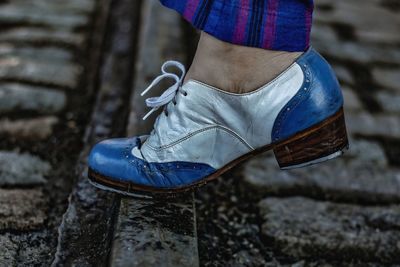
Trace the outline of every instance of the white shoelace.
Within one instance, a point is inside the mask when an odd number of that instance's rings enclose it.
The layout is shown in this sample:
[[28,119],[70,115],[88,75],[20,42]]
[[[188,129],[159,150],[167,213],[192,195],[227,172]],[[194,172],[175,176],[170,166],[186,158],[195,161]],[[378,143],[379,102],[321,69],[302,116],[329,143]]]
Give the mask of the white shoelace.
[[[148,107],[152,108],[143,118],[145,121],[150,115],[156,111],[161,107],[168,104],[169,102],[173,100],[181,87],[186,71],[184,65],[179,62],[175,61],[168,61],[163,64],[161,68],[162,74],[155,78],[152,82],[140,95],[143,96],[162,81],[167,78],[175,80],[175,83],[161,94],[160,96],[147,98],[145,101],[147,106]],[[166,71],[170,67],[174,67],[178,68],[181,72],[180,76],[174,73]],[[182,93],[185,94],[185,92]]]

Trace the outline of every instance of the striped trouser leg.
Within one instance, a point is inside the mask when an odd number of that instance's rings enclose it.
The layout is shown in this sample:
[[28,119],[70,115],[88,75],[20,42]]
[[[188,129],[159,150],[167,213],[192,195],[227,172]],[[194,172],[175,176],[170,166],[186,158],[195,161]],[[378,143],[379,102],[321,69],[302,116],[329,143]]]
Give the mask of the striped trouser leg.
[[313,0],[160,0],[162,4],[177,11],[196,28],[206,32],[221,40],[235,44],[272,50],[291,51],[303,51],[307,49],[309,45],[310,33],[312,21],[313,5]]

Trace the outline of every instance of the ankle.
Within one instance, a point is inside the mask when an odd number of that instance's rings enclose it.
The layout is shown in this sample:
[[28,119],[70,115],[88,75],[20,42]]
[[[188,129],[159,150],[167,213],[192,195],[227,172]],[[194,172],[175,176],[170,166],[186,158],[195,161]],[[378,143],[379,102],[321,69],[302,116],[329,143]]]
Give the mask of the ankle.
[[279,51],[272,51],[235,45],[223,42],[203,32],[202,32],[194,60],[185,78],[185,82],[191,79],[198,80],[226,91],[237,93],[245,93],[256,89],[272,80],[293,63],[301,54],[301,52],[294,53]]

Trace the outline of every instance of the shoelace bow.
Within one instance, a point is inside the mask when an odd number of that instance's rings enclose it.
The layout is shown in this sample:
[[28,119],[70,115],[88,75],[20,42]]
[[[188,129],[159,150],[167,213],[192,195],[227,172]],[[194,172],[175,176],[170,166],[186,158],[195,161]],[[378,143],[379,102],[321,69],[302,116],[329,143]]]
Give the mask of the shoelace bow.
[[[185,95],[187,93],[181,90],[182,83],[186,72],[184,65],[179,62],[175,61],[167,61],[162,65],[161,70],[162,74],[155,78],[152,82],[141,94],[142,97],[147,93],[164,79],[172,79],[176,82],[166,90],[160,96],[156,97],[150,97],[145,100],[146,106],[152,108],[143,118],[145,121],[150,115],[156,111],[161,107],[166,105],[172,101],[175,97],[178,92],[180,92]],[[180,76],[174,73],[166,71],[170,67],[174,67],[178,68],[181,72]]]

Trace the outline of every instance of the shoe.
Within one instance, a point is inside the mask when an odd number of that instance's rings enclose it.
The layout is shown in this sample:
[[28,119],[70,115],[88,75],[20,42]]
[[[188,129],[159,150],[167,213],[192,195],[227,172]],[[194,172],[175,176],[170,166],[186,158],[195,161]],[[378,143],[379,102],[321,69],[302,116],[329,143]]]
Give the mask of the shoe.
[[[190,80],[182,86],[185,69],[180,63],[173,61],[166,62],[162,67],[162,72],[141,95],[144,95],[162,80],[171,78],[176,82],[160,96],[147,99],[146,104],[153,109],[146,115],[144,120],[160,107],[164,107],[164,111],[157,118],[151,135],[129,138],[104,140],[93,147],[89,157],[89,179],[97,187],[133,196],[150,197],[158,194],[183,192],[205,184],[214,179],[241,162],[265,151],[273,150],[279,165],[283,169],[297,168],[325,161],[341,155],[348,145],[343,109],[343,99],[339,84],[330,66],[314,49],[310,48],[294,63],[274,80],[254,91],[242,94],[229,93],[195,80]],[[172,66],[180,68],[181,76],[167,71]]]

